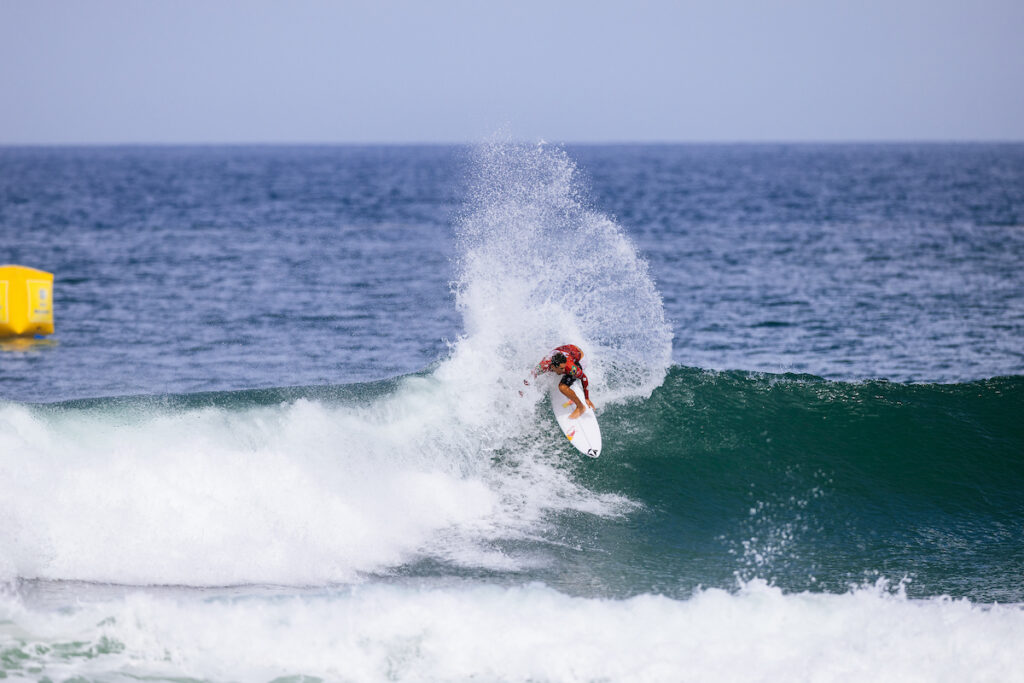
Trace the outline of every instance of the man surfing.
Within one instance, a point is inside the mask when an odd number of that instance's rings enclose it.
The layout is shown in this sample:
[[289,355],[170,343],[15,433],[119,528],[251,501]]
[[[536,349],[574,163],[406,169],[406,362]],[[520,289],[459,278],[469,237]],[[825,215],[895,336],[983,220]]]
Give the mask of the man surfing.
[[[562,376],[558,386],[560,392],[575,403],[578,408],[569,415],[569,419],[576,419],[586,411],[586,407],[571,387],[577,379],[581,380],[586,404],[593,410],[594,406],[589,397],[588,381],[581,364],[583,353],[577,345],[568,344],[556,348],[547,356],[536,365],[532,372],[534,378],[546,372],[551,372]],[[523,379],[524,384],[528,386],[530,381]]]

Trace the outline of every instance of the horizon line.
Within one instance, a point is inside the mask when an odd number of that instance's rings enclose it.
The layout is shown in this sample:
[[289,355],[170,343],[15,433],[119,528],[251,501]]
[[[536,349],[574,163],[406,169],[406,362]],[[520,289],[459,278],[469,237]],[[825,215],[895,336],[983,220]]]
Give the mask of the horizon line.
[[[554,140],[521,138],[504,141],[510,144],[544,144],[556,146],[757,146],[786,145],[790,146],[899,145],[977,145],[986,144],[1003,145],[1024,144],[1024,139],[976,138],[943,139],[939,138],[887,138],[799,140],[786,139],[770,140],[741,139],[699,140],[614,140],[604,141],[582,140]],[[474,141],[249,141],[106,141],[84,142],[11,142],[0,141],[0,148],[48,148],[183,147],[470,147],[488,143],[487,138]]]

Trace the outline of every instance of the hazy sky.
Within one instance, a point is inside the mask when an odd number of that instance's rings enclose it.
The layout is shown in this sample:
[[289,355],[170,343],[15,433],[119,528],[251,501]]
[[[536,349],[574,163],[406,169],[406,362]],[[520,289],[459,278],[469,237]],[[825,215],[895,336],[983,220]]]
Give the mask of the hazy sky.
[[239,142],[474,142],[499,129],[516,138],[579,142],[648,141],[1024,140],[1024,0],[711,0],[677,2],[380,0],[376,1],[74,0],[0,0],[0,143]]

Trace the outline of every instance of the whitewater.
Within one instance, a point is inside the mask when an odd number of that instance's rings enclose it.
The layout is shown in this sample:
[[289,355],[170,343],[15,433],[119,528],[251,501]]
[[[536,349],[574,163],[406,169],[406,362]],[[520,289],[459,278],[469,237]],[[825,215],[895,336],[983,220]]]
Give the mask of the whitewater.
[[[684,290],[659,291],[651,266],[621,220],[597,208],[576,161],[562,148],[496,141],[476,147],[464,160],[469,186],[454,212],[446,307],[462,322],[429,363],[371,381],[254,383],[250,386],[83,397],[76,392],[40,401],[0,398],[0,675],[11,680],[396,681],[466,680],[525,681],[1024,680],[1013,654],[1024,637],[1023,430],[1024,384],[1019,373],[961,381],[908,383],[688,366],[674,360],[672,310]],[[521,384],[533,364],[560,342],[581,345],[605,437],[605,455],[594,463],[578,457],[559,435],[544,398],[545,384]],[[193,341],[180,362],[198,376],[207,354],[288,356],[289,336],[270,346],[258,338],[282,318],[251,316],[248,341]],[[62,346],[6,351],[12,368],[36,367],[88,343],[80,332]],[[402,354],[405,346],[378,332],[358,352],[361,363]],[[385,296],[333,315],[374,325]],[[138,372],[169,362],[163,350],[139,356]],[[371,259],[380,237],[367,236],[360,247]],[[395,263],[385,263],[376,276],[395,278]],[[318,240],[303,241],[308,266]]]

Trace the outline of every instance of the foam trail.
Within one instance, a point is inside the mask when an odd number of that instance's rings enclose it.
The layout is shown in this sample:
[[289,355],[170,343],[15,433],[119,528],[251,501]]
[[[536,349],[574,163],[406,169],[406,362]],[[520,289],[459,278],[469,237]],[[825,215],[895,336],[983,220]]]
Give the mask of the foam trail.
[[284,677],[371,681],[491,680],[496,681],[854,681],[1022,681],[1017,650],[1024,635],[1024,612],[1020,605],[981,605],[945,599],[911,600],[881,584],[842,594],[789,594],[755,581],[735,593],[714,589],[701,590],[685,601],[647,594],[621,600],[570,597],[543,586],[434,588],[375,585],[331,595],[281,598],[253,597],[213,598],[138,593],[107,601],[80,601],[74,608],[57,611],[31,609],[0,595],[0,623],[18,623],[18,628],[0,627],[0,647],[11,676],[30,669],[58,681],[73,675],[98,681],[145,678],[262,681]]

